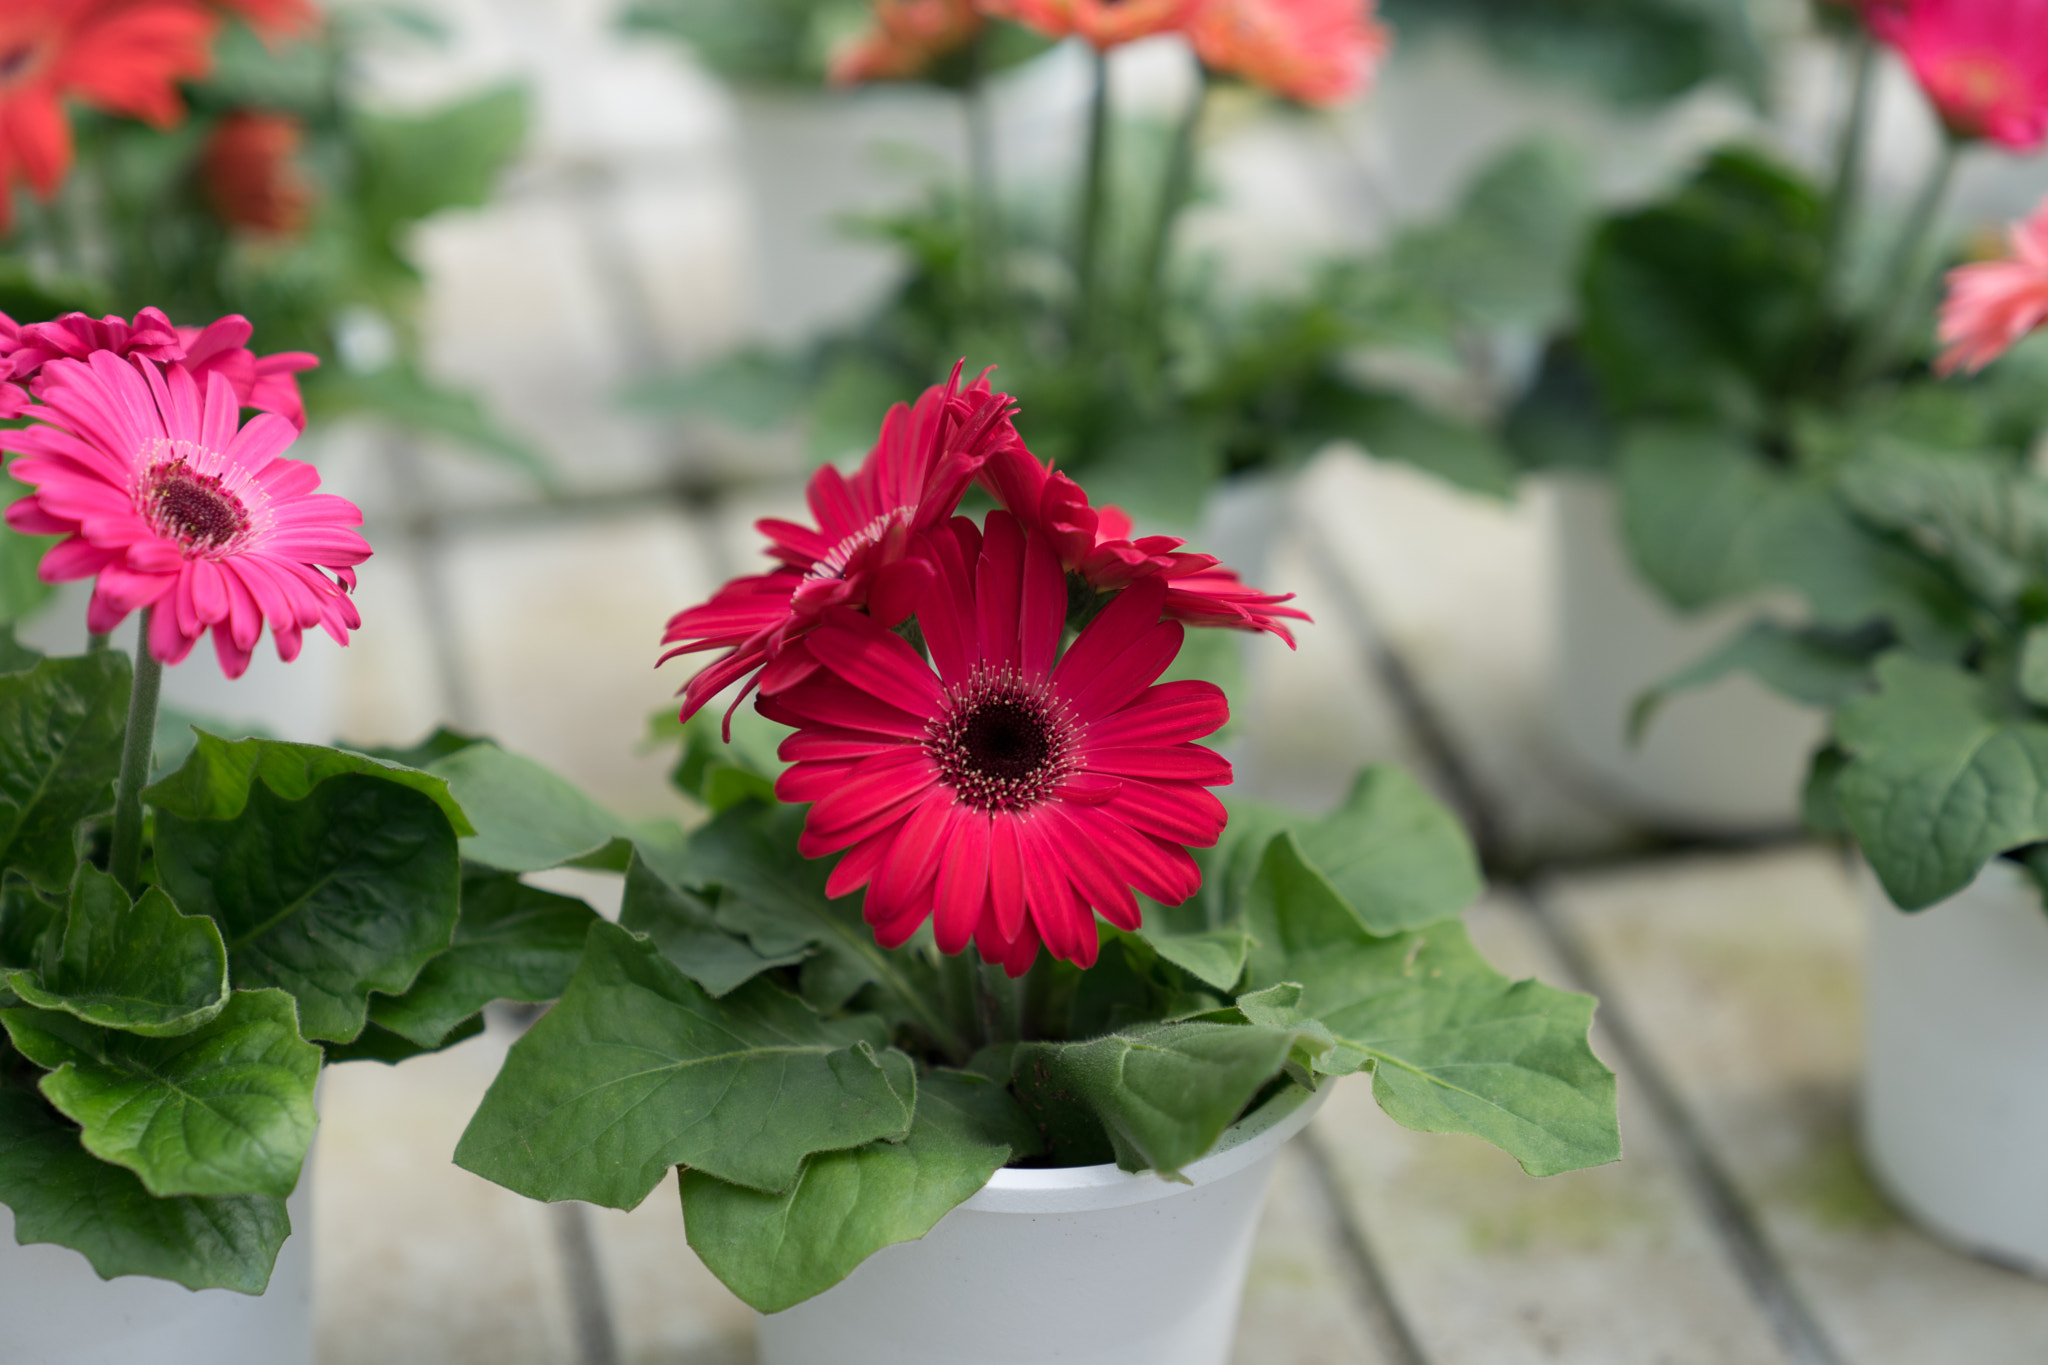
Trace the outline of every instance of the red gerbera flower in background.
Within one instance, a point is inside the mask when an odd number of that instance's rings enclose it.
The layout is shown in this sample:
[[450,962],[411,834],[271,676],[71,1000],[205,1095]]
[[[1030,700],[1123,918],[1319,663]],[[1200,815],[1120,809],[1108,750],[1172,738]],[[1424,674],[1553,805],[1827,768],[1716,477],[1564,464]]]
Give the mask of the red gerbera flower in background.
[[[962,392],[958,365],[947,383],[929,388],[913,407],[899,403],[886,415],[879,440],[851,479],[829,466],[818,470],[806,491],[816,528],[769,518],[758,523],[782,566],[767,574],[734,579],[706,603],[671,617],[662,641],[675,645],[661,660],[714,648],[731,651],[693,676],[682,690],[684,721],[727,686],[777,662],[787,644],[810,630],[830,607],[864,609],[883,626],[895,626],[910,615],[931,579],[931,564],[911,554],[918,535],[949,518],[980,465],[992,451],[1019,442],[1009,419],[1010,398],[991,391],[985,374]],[[799,655],[767,679],[751,678],[734,706],[756,685],[783,686],[810,665]]]
[[238,428],[239,403],[229,379],[216,371],[200,383],[183,367],[120,357],[103,349],[84,361],[57,359],[43,369],[37,426],[0,433],[0,448],[17,453],[7,472],[37,491],[6,509],[7,524],[25,534],[66,536],[43,559],[38,575],[49,583],[97,577],[87,617],[90,630],[108,633],[135,610],[149,607],[148,648],[163,663],[178,663],[210,629],[223,671],[232,679],[244,671],[267,621],[282,659],[296,658],[304,629],[320,626],[342,645],[361,620],[348,595],[355,585],[353,566],[369,557],[369,547],[352,529],[362,516],[346,499],[320,493],[313,466],[282,456],[298,432],[280,416],[260,414]]
[[113,314],[97,320],[76,312],[49,322],[20,325],[0,312],[0,376],[37,392],[35,381],[46,363],[61,358],[83,360],[102,350],[120,357],[137,356],[164,363],[181,363],[202,384],[207,374],[220,373],[232,385],[240,406],[277,414],[303,430],[306,417],[294,375],[320,364],[317,355],[288,351],[258,358],[244,346],[254,329],[242,315],[230,315],[201,328],[177,327],[157,308],[144,308],[131,322]]
[[976,0],[983,14],[1015,21],[1055,39],[1077,34],[1101,50],[1156,34],[1181,29],[1197,0]]
[[2048,139],[2048,0],[1874,0],[1864,10],[1874,32],[1903,55],[1946,125],[1958,136],[1990,139],[2014,151],[2031,152]]
[[292,161],[304,137],[300,122],[288,115],[242,110],[228,114],[215,125],[201,154],[201,178],[214,211],[228,225],[278,237],[294,236],[304,229],[309,213],[312,192]]
[[835,52],[828,75],[834,85],[851,85],[873,80],[900,80],[918,77],[938,59],[965,46],[977,36],[984,23],[972,0],[872,0],[873,23],[870,28]]
[[982,530],[960,517],[923,539],[937,575],[916,612],[932,664],[874,618],[834,609],[800,647],[818,665],[807,677],[757,703],[762,713],[799,731],[783,742],[779,798],[812,803],[799,847],[807,858],[845,850],[827,885],[833,897],[866,886],[865,914],[882,945],[898,946],[930,917],[941,952],[960,953],[973,940],[984,958],[1021,976],[1043,945],[1056,956],[1088,967],[1098,953],[1094,914],[1132,930],[1142,918],[1132,887],[1163,903],[1178,903],[1198,890],[1201,875],[1186,847],[1213,845],[1228,818],[1209,788],[1232,780],[1228,762],[1195,742],[1226,723],[1229,708],[1220,688],[1199,680],[1154,685],[1181,648],[1183,627],[1160,619],[1167,589],[1162,577],[1141,578],[1110,602],[1061,657],[1067,583],[1051,543],[1005,512],[993,512]]
[[2005,259],[1969,264],[1948,273],[1948,292],[1940,313],[1939,337],[1946,347],[1935,368],[1947,376],[1960,370],[1981,371],[2028,334],[2048,322],[2048,201],[2044,201],[2029,220],[2012,226],[2010,237],[2012,255]]
[[1071,479],[1041,463],[1019,444],[993,453],[981,469],[980,480],[1004,505],[1051,542],[1062,567],[1101,591],[1115,591],[1142,579],[1158,578],[1166,588],[1164,615],[1194,625],[1270,632],[1293,646],[1295,641],[1282,619],[1311,620],[1305,612],[1284,605],[1295,596],[1269,594],[1251,588],[1213,556],[1186,551],[1182,539],[1165,535],[1131,539],[1133,524],[1127,514],[1112,506],[1092,508],[1084,491]]
[[218,24],[213,14],[191,0],[9,0],[0,7],[0,234],[10,228],[12,187],[22,181],[46,200],[55,193],[72,161],[72,142],[62,101],[70,98],[106,112],[141,119],[161,128],[175,124],[184,112],[176,82],[205,75],[210,65],[210,45]]
[[1308,104],[1335,104],[1364,91],[1391,44],[1390,33],[1373,18],[1374,0],[1202,0],[1187,26],[1188,36],[1203,63],[1212,70],[1241,77],[1291,99]]

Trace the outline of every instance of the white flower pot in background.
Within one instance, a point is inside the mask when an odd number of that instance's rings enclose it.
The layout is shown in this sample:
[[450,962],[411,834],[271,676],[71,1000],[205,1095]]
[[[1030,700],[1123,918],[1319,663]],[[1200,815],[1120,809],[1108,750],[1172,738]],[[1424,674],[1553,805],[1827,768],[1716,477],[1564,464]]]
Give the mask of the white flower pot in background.
[[1629,745],[1626,724],[1641,692],[1701,658],[1738,631],[1754,612],[1741,603],[1685,618],[1666,605],[1636,575],[1622,543],[1612,489],[1604,480],[1566,476],[1557,480],[1553,499],[1558,603],[1555,706],[1563,755],[1621,812],[1654,826],[1689,834],[1724,837],[1796,827],[1809,756],[1826,732],[1825,714],[1780,698],[1747,674],[1668,698],[1638,746]]
[[1864,1146],[1875,1178],[1918,1223],[1962,1249],[2048,1277],[2048,915],[2039,892],[2021,868],[2001,858],[1990,863],[1969,887],[1948,900],[1911,915],[1896,910],[1868,871],[1867,1032],[1862,1104]]
[[0,1360],[12,1365],[313,1365],[311,1162],[287,1205],[293,1231],[280,1250],[267,1292],[258,1298],[222,1289],[192,1292],[172,1282],[133,1276],[103,1281],[82,1254],[51,1244],[17,1245],[12,1212],[0,1204]]
[[1104,1166],[1043,1170],[1004,1170],[921,1239],[883,1249],[827,1293],[761,1320],[758,1345],[760,1365],[1179,1365],[1222,1365],[1230,1356],[1255,1228],[1279,1148],[1312,1118],[1328,1088],[1314,1096],[1295,1090],[1268,1104],[1229,1131],[1217,1151],[1186,1168],[1187,1185]]

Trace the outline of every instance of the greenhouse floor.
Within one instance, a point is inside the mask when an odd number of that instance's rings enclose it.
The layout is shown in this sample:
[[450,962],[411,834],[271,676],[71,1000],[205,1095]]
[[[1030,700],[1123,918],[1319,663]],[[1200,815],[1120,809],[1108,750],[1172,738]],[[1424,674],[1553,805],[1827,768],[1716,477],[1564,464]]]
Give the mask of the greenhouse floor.
[[[1408,471],[1332,453],[1296,482],[1266,581],[1296,588],[1317,619],[1297,652],[1251,644],[1236,748],[1242,787],[1309,806],[1332,801],[1360,762],[1403,761],[1466,809],[1504,873],[1469,920],[1483,950],[1505,970],[1600,994],[1596,1048],[1620,1073],[1625,1159],[1606,1168],[1537,1181],[1478,1141],[1410,1133],[1380,1115],[1363,1080],[1345,1082],[1305,1137],[1285,1153],[1259,1236],[1235,1357],[1243,1365],[1399,1365],[1561,1361],[1579,1365],[1930,1365],[2039,1365],[2048,1336],[2048,1286],[1954,1253],[1900,1222],[1863,1172],[1854,1143],[1862,908],[1840,851],[1790,839],[1731,849],[1661,847],[1560,783],[1543,738],[1548,583],[1542,490],[1513,507],[1450,492]],[[631,1213],[529,1203],[452,1167],[445,1158],[514,1033],[504,1020],[482,1039],[402,1067],[346,1066],[329,1076],[315,1173],[321,1365],[735,1365],[752,1359],[752,1318],[688,1250],[672,1185]],[[448,529],[437,549],[463,602],[447,657],[468,671],[469,720],[560,764],[615,804],[639,812],[661,808],[659,756],[632,757],[634,731],[675,681],[649,675],[647,637],[666,611],[710,586],[692,547],[738,541],[751,507],[714,514],[639,508],[519,529]],[[355,727],[396,732],[411,718],[375,710],[376,698],[409,695],[388,674],[402,622],[435,615],[405,592],[433,592],[441,577],[387,572],[349,673]],[[582,890],[602,902],[603,879],[576,873]],[[604,704],[555,705],[573,687]]]

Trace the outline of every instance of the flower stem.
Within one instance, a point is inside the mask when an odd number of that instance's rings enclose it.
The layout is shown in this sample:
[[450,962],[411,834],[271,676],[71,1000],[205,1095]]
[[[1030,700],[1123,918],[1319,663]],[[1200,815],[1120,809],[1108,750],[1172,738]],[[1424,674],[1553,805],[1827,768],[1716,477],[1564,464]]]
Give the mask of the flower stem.
[[1851,387],[1865,382],[1879,374],[1893,357],[1900,331],[1923,299],[1924,259],[1936,229],[1964,147],[1962,139],[1946,135],[1938,159],[1915,202],[1882,280],[1891,291],[1889,300],[1851,358],[1847,374]]
[[89,632],[85,651],[89,654],[103,652],[109,648],[111,643],[111,634],[103,632]]
[[[1210,86],[1208,67],[1198,65],[1198,85],[1175,129],[1161,188],[1152,235],[1148,244],[1135,316],[1141,327],[1148,323],[1161,298],[1164,276],[1177,222],[1189,199],[1192,186],[1197,134],[1206,109]],[[1156,335],[1156,329],[1146,327],[1146,335]]]
[[138,635],[131,698],[117,787],[109,872],[132,898],[139,892],[143,817],[140,792],[147,779],[151,763],[163,667],[150,652],[148,644],[151,609],[145,610]]
[[1075,256],[1076,293],[1073,332],[1076,350],[1084,352],[1092,345],[1100,270],[1110,134],[1110,91],[1107,53],[1094,52],[1094,86],[1091,100]]
[[1825,209],[1822,270],[1815,299],[1815,313],[1823,312],[1833,300],[1843,268],[1847,236],[1862,175],[1876,71],[1876,46],[1867,29],[1859,25],[1851,47],[1852,83],[1850,101],[1838,142],[1835,177]]

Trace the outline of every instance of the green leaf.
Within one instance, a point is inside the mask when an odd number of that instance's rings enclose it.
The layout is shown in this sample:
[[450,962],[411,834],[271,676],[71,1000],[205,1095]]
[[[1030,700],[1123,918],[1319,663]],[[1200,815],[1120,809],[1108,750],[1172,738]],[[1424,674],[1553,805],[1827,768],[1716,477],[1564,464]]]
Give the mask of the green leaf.
[[461,854],[466,861],[510,872],[534,871],[560,866],[601,853],[618,840],[631,840],[632,828],[561,777],[531,759],[508,753],[491,742],[470,745],[434,762],[428,771],[443,779],[477,828],[462,844]]
[[1642,693],[1633,706],[1629,729],[1631,743],[1639,742],[1657,711],[1671,697],[1684,691],[1708,686],[1733,673],[1748,672],[1769,687],[1796,702],[1829,709],[1872,687],[1871,663],[1886,641],[1883,634],[1847,638],[1830,632],[1788,627],[1767,619],[1757,619],[1707,655]]
[[949,1211],[979,1191],[1014,1156],[1031,1150],[1034,1140],[1021,1111],[1000,1086],[970,1073],[938,1070],[921,1081],[914,1121],[906,1138],[810,1157],[796,1183],[785,1193],[771,1195],[723,1182],[691,1169],[682,1174],[681,1196],[690,1245],[725,1285],[757,1311],[771,1314],[810,1298],[844,1279],[856,1266],[882,1247],[922,1237]]
[[153,1038],[97,1027],[66,1014],[17,1008],[0,1013],[0,1020],[20,1054],[49,1071],[38,1084],[51,1103],[81,1126],[81,1144],[96,1157],[133,1170],[154,1196],[260,1194],[284,1199],[295,1189],[317,1123],[313,1101],[322,1053],[299,1037],[294,1002],[283,991],[238,991],[213,1019],[178,1037]]
[[1371,1066],[1376,1100],[1397,1121],[1415,1130],[1474,1134],[1504,1149],[1532,1174],[1545,1175],[1615,1160],[1619,1154],[1614,1074],[1593,1055],[1587,1040],[1595,1001],[1532,981],[1509,982],[1478,957],[1460,923],[1446,922],[1411,933],[1376,938],[1360,926],[1346,902],[1304,857],[1292,834],[1272,839],[1250,898],[1247,917],[1256,942],[1246,978],[1255,989],[1294,983],[1302,990],[1294,1006],[1329,1029],[1339,1042],[1316,1066],[1327,1075]]
[[327,779],[298,801],[274,794],[268,784],[254,784],[241,813],[233,819],[188,820],[161,808],[156,821],[155,855],[161,881],[178,904],[217,921],[227,944],[233,980],[241,987],[280,986],[297,997],[305,1037],[346,1042],[361,1032],[371,991],[404,995],[427,962],[450,946],[458,918],[459,868],[455,835],[442,808],[417,789],[378,777],[352,774]]
[[456,1164],[534,1199],[576,1199],[629,1210],[642,1201],[671,1166],[685,1165],[731,1183],[770,1192],[789,1189],[811,1153],[849,1148],[907,1132],[915,1102],[914,1068],[908,1058],[854,1023],[826,1023],[801,1001],[760,980],[715,1001],[661,956],[653,944],[607,922],[593,925],[583,962],[563,997],[514,1047],[456,1150]]
[[148,888],[134,904],[112,877],[86,864],[77,869],[62,935],[52,935],[39,972],[14,971],[6,979],[20,998],[38,1009],[65,1011],[89,1023],[150,1037],[168,1037],[188,1033],[217,1016],[229,1000],[227,953],[216,924],[204,916],[184,916],[161,889]]
[[714,998],[721,998],[770,968],[797,965],[809,955],[809,948],[801,945],[775,956],[763,955],[746,938],[724,931],[717,922],[713,903],[693,892],[673,886],[636,853],[627,873],[619,924],[651,939],[663,955]]
[[[25,535],[0,522],[0,625],[11,626],[35,614],[48,600],[55,588],[40,579],[38,572],[42,558],[60,537]],[[0,474],[0,500],[9,505],[29,495],[31,488]],[[16,314],[17,318],[41,316]]]
[[525,140],[528,99],[516,86],[503,86],[416,116],[357,115],[356,137],[360,161],[354,197],[357,209],[382,233],[450,207],[482,208],[492,196],[499,176]]
[[1762,539],[1776,490],[1773,479],[1746,444],[1726,432],[1702,428],[1640,427],[1626,435],[1616,479],[1622,510],[1622,530],[1633,562],[1673,605],[1688,611],[1756,590],[1764,583]]
[[1119,1164],[1128,1170],[1152,1169],[1169,1178],[1177,1178],[1182,1168],[1208,1153],[1223,1133],[1288,1062],[1291,1053],[1308,1038],[1297,1028],[1186,1022],[1135,1028],[1083,1042],[1060,1044],[1028,1044],[1018,1049],[1015,1065],[1019,1074],[1031,1074],[1040,1089],[1048,1084],[1072,1090],[1101,1120],[1116,1147]]
[[804,411],[809,384],[803,363],[787,355],[749,348],[681,374],[655,377],[632,384],[620,395],[627,408],[645,413],[702,416],[742,430],[764,432],[794,424]]
[[143,797],[151,805],[185,821],[230,820],[242,814],[257,778],[285,801],[298,801],[331,778],[352,774],[366,775],[420,792],[437,804],[458,836],[476,833],[444,778],[397,763],[346,750],[260,738],[226,739],[202,731],[182,768],[144,790]]
[[67,906],[51,902],[24,880],[9,877],[0,888],[0,971],[19,970],[41,973],[50,948],[46,948],[46,937],[61,940],[68,913]]
[[558,997],[574,973],[595,914],[583,901],[523,885],[515,876],[469,874],[462,881],[460,913],[451,947],[424,966],[409,992],[395,998],[379,996],[371,1002],[370,1021],[424,1048],[441,1046],[451,1033],[496,999],[540,1004]]
[[107,651],[75,658],[46,659],[25,672],[0,674],[0,871],[16,869],[45,891],[67,893],[78,858],[74,838],[79,821],[110,809],[125,730],[131,666],[123,654]]
[[1491,433],[1475,425],[1440,414],[1407,397],[1390,393],[1362,394],[1344,410],[1344,433],[1364,446],[1374,457],[1407,463],[1465,489],[1505,499],[1513,494],[1518,472],[1507,451]]
[[2023,636],[2017,681],[2021,696],[2036,706],[2048,706],[2048,625],[2037,624],[2029,628]]
[[2048,838],[2048,725],[2002,708],[1987,681],[1946,665],[1895,652],[1877,662],[1878,692],[1846,704],[1836,715],[1835,739],[1850,759],[1833,786],[1841,814],[1893,901],[1905,910],[1919,910],[1959,891],[1998,853]]
[[132,1171],[97,1160],[79,1145],[79,1133],[27,1092],[0,1087],[0,1198],[14,1213],[16,1239],[23,1244],[54,1243],[81,1252],[102,1278],[141,1274],[175,1282],[190,1289],[225,1288],[252,1295],[264,1292],[278,1251],[291,1230],[284,1200],[265,1196],[156,1198]]
[[1249,935],[1239,927],[1177,934],[1157,925],[1157,917],[1148,913],[1147,920],[1138,931],[1139,936],[1163,958],[1208,985],[1224,991],[1230,991],[1241,978],[1251,945]]
[[2048,584],[2048,486],[2007,459],[1951,453],[1912,456],[1896,453],[1854,462],[1842,474],[1843,493],[1859,515],[1880,528],[1906,535],[1925,553],[1951,566],[1973,597],[2002,612],[2010,612],[2029,588]]
[[348,1043],[329,1043],[322,1046],[327,1063],[332,1064],[355,1061],[371,1061],[389,1065],[395,1065],[419,1056],[445,1050],[483,1033],[486,1026],[483,1015],[479,1013],[464,1020],[431,1045],[422,1045],[373,1022],[366,1024],[362,1032]]

